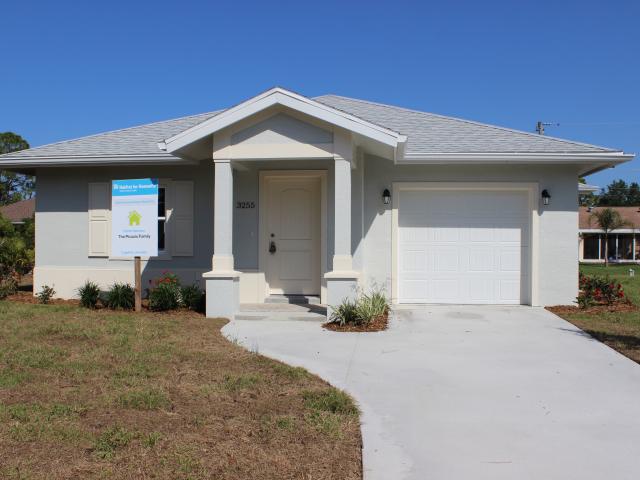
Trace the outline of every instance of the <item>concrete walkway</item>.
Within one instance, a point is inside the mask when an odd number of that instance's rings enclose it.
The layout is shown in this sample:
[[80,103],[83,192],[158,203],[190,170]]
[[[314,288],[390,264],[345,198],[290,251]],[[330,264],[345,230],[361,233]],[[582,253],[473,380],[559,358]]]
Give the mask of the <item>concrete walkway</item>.
[[362,410],[365,480],[425,479],[430,480],[508,479],[563,480],[639,479],[640,475],[640,366],[596,341],[568,323],[542,309],[523,307],[433,307],[396,311],[389,331],[363,334],[330,332],[322,329],[318,317],[300,321],[287,312],[233,321],[223,328],[223,334],[260,353],[305,368],[355,396]]

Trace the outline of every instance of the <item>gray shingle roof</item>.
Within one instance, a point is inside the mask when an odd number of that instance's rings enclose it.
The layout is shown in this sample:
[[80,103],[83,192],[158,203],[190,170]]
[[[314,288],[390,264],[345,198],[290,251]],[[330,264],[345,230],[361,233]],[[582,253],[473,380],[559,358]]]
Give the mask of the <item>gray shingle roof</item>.
[[[326,95],[313,99],[323,104],[408,136],[406,154],[456,153],[577,153],[612,152],[616,150],[565,140],[429,113],[333,95]],[[211,112],[148,124],[60,142],[9,154],[12,159],[28,159],[53,157],[149,155],[172,158],[170,154],[159,150],[157,143],[198,124],[225,110]]]
[[610,152],[615,150],[496,126],[440,115],[333,95],[326,95],[313,99],[319,102],[408,136],[406,152],[411,154],[428,153],[578,153]]
[[101,155],[115,156],[120,155],[157,155],[171,157],[173,156],[158,149],[157,143],[169,137],[194,126],[214,116],[223,110],[211,112],[137,126],[50,144],[9,154],[13,157],[29,158],[36,157],[86,156]]

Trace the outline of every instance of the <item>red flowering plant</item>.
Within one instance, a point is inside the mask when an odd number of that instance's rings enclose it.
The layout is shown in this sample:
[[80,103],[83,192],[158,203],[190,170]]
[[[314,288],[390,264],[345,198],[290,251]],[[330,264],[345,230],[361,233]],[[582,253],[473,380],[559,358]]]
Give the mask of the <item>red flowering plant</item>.
[[149,281],[150,285],[148,292],[149,309],[158,311],[178,309],[182,302],[181,288],[180,281],[177,275],[168,271],[164,271],[160,277]]
[[579,279],[579,284],[580,292],[577,298],[577,302],[580,308],[587,308],[596,305],[610,305],[625,300],[625,295],[621,283],[611,280],[609,277],[591,276],[580,274]]
[[157,286],[162,284],[176,286],[180,285],[179,279],[177,275],[167,270],[164,270],[159,278],[153,280],[149,280],[149,282],[153,287],[157,287]]

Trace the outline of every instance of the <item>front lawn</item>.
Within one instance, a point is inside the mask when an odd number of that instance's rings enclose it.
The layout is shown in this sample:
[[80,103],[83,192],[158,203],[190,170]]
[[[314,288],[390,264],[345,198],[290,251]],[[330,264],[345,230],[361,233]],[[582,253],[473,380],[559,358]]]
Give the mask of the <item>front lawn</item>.
[[[640,310],[625,312],[611,312],[604,310],[592,313],[587,313],[576,309],[575,311],[559,314],[564,318],[588,333],[595,338],[605,343],[640,364]],[[635,265],[611,265],[607,268],[602,265],[583,264],[579,267],[582,273],[589,275],[609,276],[622,284],[626,296],[635,304],[640,306],[640,266]],[[629,271],[630,267],[636,271],[636,276],[630,278]]]
[[223,338],[219,331],[226,321],[206,319],[193,313],[140,314],[85,310],[71,305],[34,305],[0,301],[0,478],[39,479],[144,478],[179,479],[361,479],[361,440],[357,410],[349,397],[301,369],[290,367],[247,351]]

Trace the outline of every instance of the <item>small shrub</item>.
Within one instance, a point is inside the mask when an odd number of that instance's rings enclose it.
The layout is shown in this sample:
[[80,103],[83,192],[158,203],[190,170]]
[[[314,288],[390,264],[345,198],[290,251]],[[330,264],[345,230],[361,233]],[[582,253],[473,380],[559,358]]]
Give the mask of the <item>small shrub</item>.
[[175,274],[165,271],[161,277],[150,281],[151,287],[148,291],[149,307],[151,310],[162,311],[177,309],[182,303],[182,292],[179,279]]
[[4,278],[0,277],[0,300],[4,299],[10,295],[14,294],[17,290],[17,283],[15,279],[11,277]]
[[106,297],[104,302],[107,307],[111,309],[117,309],[128,310],[133,309],[135,302],[135,294],[134,289],[129,283],[121,283],[115,282],[110,288],[106,294]]
[[591,276],[580,274],[579,281],[580,292],[577,298],[577,303],[580,308],[586,308],[599,304],[612,305],[618,302],[624,301],[626,298],[621,284],[610,279],[609,277]]
[[331,307],[331,314],[329,318],[329,322],[338,323],[342,326],[346,324],[358,324],[360,323],[358,315],[358,306],[357,302],[344,299],[341,304],[336,307]]
[[346,324],[352,324],[356,325],[367,324],[379,317],[388,313],[390,307],[388,300],[381,289],[374,288],[370,293],[359,292],[358,298],[354,301],[346,299],[336,307],[332,307],[332,312],[329,318],[330,322],[337,323],[343,326]]
[[173,285],[169,284],[160,284],[151,290],[148,297],[149,301],[149,309],[156,311],[163,311],[177,309],[180,305],[178,293],[179,289]]
[[96,308],[98,301],[100,297],[100,290],[99,286],[95,283],[91,281],[87,280],[77,291],[80,299],[80,303],[83,307],[92,309]]
[[196,283],[192,285],[182,287],[181,292],[181,296],[182,306],[191,310],[201,312],[204,308],[203,301],[204,297],[204,293]]
[[41,288],[40,292],[36,294],[36,296],[41,304],[48,304],[55,294],[56,293],[53,287],[47,285],[43,285]]

